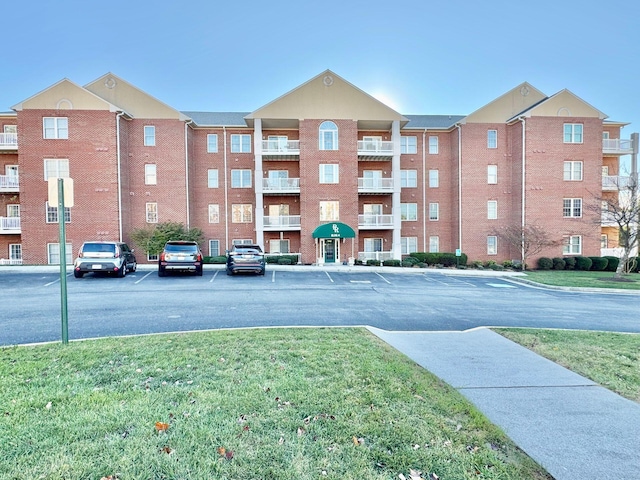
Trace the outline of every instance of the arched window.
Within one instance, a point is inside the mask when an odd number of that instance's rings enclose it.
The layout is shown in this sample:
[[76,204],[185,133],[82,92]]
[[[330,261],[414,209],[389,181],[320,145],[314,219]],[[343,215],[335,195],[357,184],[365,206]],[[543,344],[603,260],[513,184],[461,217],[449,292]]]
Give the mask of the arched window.
[[320,124],[319,130],[319,150],[338,150],[338,128],[334,122],[330,121],[325,121]]

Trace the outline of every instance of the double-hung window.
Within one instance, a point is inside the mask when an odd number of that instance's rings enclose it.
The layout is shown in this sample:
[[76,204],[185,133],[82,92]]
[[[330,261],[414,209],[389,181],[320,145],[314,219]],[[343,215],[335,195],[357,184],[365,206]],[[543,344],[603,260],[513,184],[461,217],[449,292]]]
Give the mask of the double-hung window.
[[335,184],[339,183],[339,164],[320,164],[319,169],[319,183],[324,184]]
[[208,207],[208,222],[211,223],[219,223],[220,221],[219,205],[217,204],[209,204]]
[[319,127],[319,150],[338,150],[338,128],[336,124],[331,121],[323,121]]
[[[58,206],[50,206],[48,201],[46,204],[46,223],[59,223],[58,210]],[[64,207],[64,219],[65,223],[71,223],[70,209],[69,207]]]
[[232,223],[253,223],[252,214],[253,208],[252,204],[232,204]]
[[339,201],[321,201],[319,204],[319,209],[320,221],[339,221]]
[[212,256],[219,256],[220,254],[220,244],[219,240],[215,239],[210,239],[208,243],[209,243],[209,255]]
[[582,198],[563,198],[563,217],[568,218],[572,217],[577,218],[582,217]]
[[429,136],[428,153],[431,154],[438,154],[439,148],[439,141],[437,136]]
[[564,125],[564,143],[583,143],[583,124],[578,124],[568,123]]
[[417,170],[401,170],[400,173],[401,184],[401,188],[413,188],[417,187]]
[[487,183],[490,184],[497,184],[498,170],[497,165],[488,165],[487,168]]
[[439,187],[439,170],[429,170],[429,187],[431,188],[435,188]]
[[156,144],[156,137],[155,126],[144,126],[144,146],[155,146]]
[[43,117],[43,139],[68,139],[68,118],[64,117]]
[[69,159],[44,159],[44,180],[49,180],[49,178],[69,178]]
[[487,148],[492,149],[496,149],[497,147],[497,130],[491,130],[493,129],[487,131]]
[[157,183],[157,169],[156,164],[145,164],[145,184],[148,185],[156,185]]
[[429,252],[431,253],[435,253],[439,252],[439,236],[430,236],[429,239]]
[[487,202],[487,218],[491,220],[494,220],[498,218],[497,209],[498,208],[497,203],[499,203],[495,200],[491,200]]
[[498,251],[497,240],[497,236],[487,236],[487,254],[490,255],[497,255]]
[[218,151],[218,135],[216,134],[207,134],[207,153],[217,153]]
[[582,237],[577,235],[572,236],[568,236],[564,238],[563,250],[563,254],[568,255],[580,255],[582,252]]
[[235,169],[231,171],[231,188],[251,188],[252,184],[251,178],[252,180],[251,170],[247,169]]
[[418,251],[417,246],[417,241],[418,241],[417,237],[401,237],[401,254],[405,255],[416,252]]
[[218,169],[208,169],[207,174],[207,182],[208,188],[218,188],[219,186],[219,180]]
[[417,203],[401,203],[401,221],[417,221]]
[[[48,264],[60,264],[60,243],[49,243],[47,244]],[[73,263],[73,251],[71,243],[65,243],[65,254],[66,264],[69,265]]]
[[401,136],[401,154],[417,154],[417,136]]
[[431,221],[435,221],[439,220],[439,203],[429,203],[429,220]]
[[251,153],[251,135],[247,134],[231,134],[231,153]]
[[145,208],[146,212],[146,223],[158,223],[158,206],[156,202],[150,202],[146,204]]
[[563,181],[582,181],[583,175],[583,161],[564,161],[563,174]]

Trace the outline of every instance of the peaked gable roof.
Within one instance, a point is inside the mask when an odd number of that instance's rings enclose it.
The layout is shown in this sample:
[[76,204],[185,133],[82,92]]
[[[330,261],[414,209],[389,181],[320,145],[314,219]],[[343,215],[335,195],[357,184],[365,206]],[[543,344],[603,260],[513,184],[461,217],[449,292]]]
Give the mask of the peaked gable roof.
[[58,110],[105,110],[113,112],[118,111],[117,107],[104,99],[87,90],[68,79],[64,78],[40,92],[13,106],[12,109],[18,111],[29,109]]
[[520,114],[527,117],[538,116],[555,116],[578,117],[589,117],[602,119],[606,119],[608,116],[589,104],[573,93],[566,89],[564,89],[557,93],[532,106]]
[[408,119],[370,95],[345,80],[330,70],[326,70],[315,77],[246,116],[247,124],[253,126],[253,119],[263,119],[263,126],[284,126],[291,121],[295,123],[302,119],[348,119],[358,121],[360,128],[381,128],[388,129],[393,121],[400,121],[401,126],[407,123]]
[[135,118],[172,119],[184,121],[189,119],[180,112],[122,79],[111,73],[108,73],[83,87],[111,103],[120,107],[125,110]]
[[534,105],[547,98],[546,95],[528,83],[524,82],[482,107],[470,114],[464,119],[463,123],[504,123],[518,114],[525,111]]

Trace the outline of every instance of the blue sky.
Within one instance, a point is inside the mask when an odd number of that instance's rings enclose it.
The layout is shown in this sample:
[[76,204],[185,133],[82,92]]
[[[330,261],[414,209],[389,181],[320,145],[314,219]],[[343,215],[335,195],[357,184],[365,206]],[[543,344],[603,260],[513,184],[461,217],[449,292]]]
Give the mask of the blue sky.
[[565,2],[542,0],[530,2],[461,0],[454,2],[423,0],[388,1],[332,0],[287,0],[227,2],[212,0],[136,0],[31,2],[12,1],[3,6],[3,64],[0,74],[0,111],[10,111],[10,107],[66,77],[81,86],[110,71],[178,110],[227,111],[253,111],[329,68],[335,73],[404,114],[468,114],[526,80],[549,96],[566,88],[609,116],[610,120],[633,123],[623,129],[623,138],[640,129],[640,3],[635,0]]

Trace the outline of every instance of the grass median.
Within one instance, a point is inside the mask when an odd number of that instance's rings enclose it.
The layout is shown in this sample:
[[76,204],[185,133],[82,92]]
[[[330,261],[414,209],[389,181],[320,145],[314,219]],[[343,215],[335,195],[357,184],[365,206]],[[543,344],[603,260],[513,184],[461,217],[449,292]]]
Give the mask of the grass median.
[[532,270],[526,272],[526,279],[539,283],[556,286],[573,287],[636,290],[640,290],[640,274],[636,273],[625,275],[619,280],[614,278],[615,272],[594,271],[560,270]]
[[548,475],[487,420],[456,391],[363,329],[324,329],[320,328],[223,331],[98,340],[0,349],[0,440],[4,461],[0,462],[0,478],[23,479],[296,479],[397,479],[419,471],[423,479],[550,479]]

